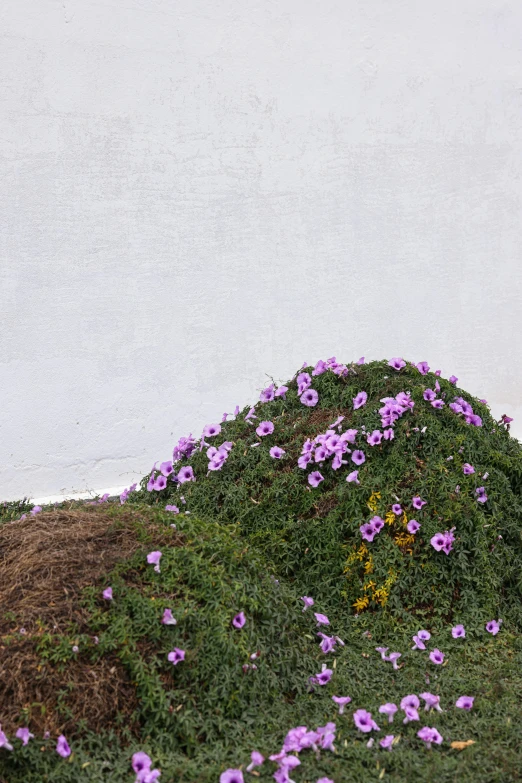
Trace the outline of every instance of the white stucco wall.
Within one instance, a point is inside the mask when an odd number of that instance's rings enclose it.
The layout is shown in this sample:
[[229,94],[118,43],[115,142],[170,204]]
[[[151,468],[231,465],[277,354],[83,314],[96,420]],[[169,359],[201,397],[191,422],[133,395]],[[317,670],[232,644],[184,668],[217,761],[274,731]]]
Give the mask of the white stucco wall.
[[148,471],[155,459],[168,459],[175,439],[254,399],[269,373],[284,381],[304,362],[335,355],[343,361],[401,356],[456,374],[466,389],[489,400],[494,413],[514,416],[513,433],[522,437],[522,213],[522,4],[517,0],[320,0],[1,0],[0,17],[0,500],[127,485]]

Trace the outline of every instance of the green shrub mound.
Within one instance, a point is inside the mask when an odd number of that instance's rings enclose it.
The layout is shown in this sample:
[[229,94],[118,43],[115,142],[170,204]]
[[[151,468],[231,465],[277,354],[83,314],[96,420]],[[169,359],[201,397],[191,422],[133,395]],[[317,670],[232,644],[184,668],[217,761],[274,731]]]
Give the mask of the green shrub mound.
[[[522,583],[522,445],[510,436],[504,424],[493,419],[487,405],[431,372],[423,376],[412,363],[397,372],[384,361],[361,365],[349,365],[344,376],[329,370],[315,377],[310,366],[299,371],[308,373],[319,398],[315,406],[306,408],[298,395],[297,373],[287,384],[286,396],[255,404],[255,419],[245,420],[248,409],[221,425],[221,433],[205,440],[216,447],[227,441],[234,443],[221,470],[209,471],[206,447],[175,463],[174,470],[190,464],[197,480],[176,484],[170,476],[165,489],[148,491],[149,475],[142,480],[140,491],[129,494],[129,501],[163,505],[170,504],[224,524],[238,524],[243,538],[258,548],[281,576],[292,582],[298,594],[311,594],[326,607],[343,606],[348,613],[376,612],[397,617],[409,613],[451,621],[468,619],[477,624],[506,614],[519,626],[522,622],[520,603]],[[342,456],[348,462],[334,471],[331,458],[300,468],[297,463],[305,441],[325,433],[340,415],[345,417],[335,432],[357,429],[356,441],[347,447],[364,451],[366,460],[358,469],[359,484],[345,480],[356,467],[349,453]],[[370,447],[366,435],[383,429],[380,411],[384,398],[393,398],[406,391],[414,402],[393,425],[393,438]],[[471,424],[448,406],[457,397],[462,397],[482,420],[482,427]],[[454,528],[455,541],[449,555],[432,547],[431,537]],[[362,539],[360,527],[376,515],[386,523],[371,543]],[[273,433],[260,437],[255,431],[261,420],[274,423]],[[426,389],[432,389],[444,406],[438,410],[423,396]],[[307,481],[308,474],[318,469],[324,479],[315,489]],[[364,390],[368,396],[366,404],[354,410],[353,398]],[[421,528],[412,536],[405,525],[414,518]],[[280,460],[269,455],[273,445],[286,451]],[[418,496],[427,502],[419,511],[412,507],[412,499]],[[480,503],[476,489],[484,486],[488,501]],[[474,466],[475,474],[462,473],[465,462]],[[397,516],[391,509],[398,502],[404,511]]]

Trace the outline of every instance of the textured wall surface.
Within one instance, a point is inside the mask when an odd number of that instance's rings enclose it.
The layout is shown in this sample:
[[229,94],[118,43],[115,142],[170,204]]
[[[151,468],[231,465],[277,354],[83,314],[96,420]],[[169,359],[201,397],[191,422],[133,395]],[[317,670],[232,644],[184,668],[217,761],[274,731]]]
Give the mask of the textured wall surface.
[[495,414],[513,415],[513,433],[522,437],[522,178],[522,5],[519,0],[363,0],[1,0],[0,15],[0,500],[126,485],[170,455],[174,440],[256,398],[268,377],[285,380],[303,363],[334,355],[344,361],[402,356],[457,375],[462,386],[489,401]]

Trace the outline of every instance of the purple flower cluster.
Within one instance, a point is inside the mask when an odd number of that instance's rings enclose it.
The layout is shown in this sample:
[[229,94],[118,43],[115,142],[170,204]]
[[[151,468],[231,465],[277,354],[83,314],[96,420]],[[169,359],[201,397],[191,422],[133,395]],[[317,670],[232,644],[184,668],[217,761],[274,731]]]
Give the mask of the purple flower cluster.
[[454,402],[450,403],[449,408],[455,413],[463,415],[466,423],[478,427],[482,426],[482,421],[481,417],[474,413],[471,404],[466,401],[461,397],[455,397]]
[[[302,448],[301,455],[298,460],[298,465],[301,469],[305,469],[312,461],[321,465],[327,460],[333,457],[331,466],[333,470],[338,470],[343,464],[347,464],[347,460],[343,460],[343,455],[352,453],[352,457],[352,461],[359,465],[365,461],[364,452],[356,450],[353,454],[348,447],[347,443],[354,444],[358,430],[354,429],[349,429],[340,434],[330,427],[324,434],[317,435],[314,440],[307,439]],[[341,427],[340,422],[337,426],[340,432]]]
[[[325,361],[319,359],[312,372],[312,376],[318,376],[329,370],[333,372],[335,375],[342,376],[346,376],[348,373],[348,368],[343,364],[337,362],[336,357],[332,357]],[[364,363],[360,361],[359,363]]]
[[261,391],[260,398],[260,402],[268,402],[272,401],[276,398],[281,396],[284,400],[287,390],[288,392],[288,387],[284,386],[279,387],[276,391],[275,385],[272,382],[268,387]]
[[124,489],[122,493],[120,495],[120,504],[123,505],[126,501],[130,493],[136,490],[137,484],[137,483],[132,484],[129,488]]
[[448,530],[443,533],[436,533],[430,540],[431,545],[438,551],[442,551],[448,555],[453,548],[453,543],[455,539],[454,531],[455,527],[451,528],[451,530]]
[[159,779],[161,772],[157,769],[151,770],[152,762],[149,756],[141,750],[132,756],[132,767],[136,775],[134,783],[153,783]]
[[232,442],[226,441],[217,448],[212,446],[207,449],[206,454],[209,459],[208,468],[209,471],[215,471],[220,470],[226,461],[232,448]]
[[407,411],[413,409],[415,403],[411,398],[410,392],[400,392],[394,397],[386,397],[379,400],[384,404],[379,410],[381,418],[382,427],[392,427],[395,422]]
[[440,385],[437,380],[435,386],[436,391],[426,388],[423,394],[423,398],[427,401],[436,409],[442,409],[445,404],[442,398],[437,398],[437,393],[440,392]]
[[383,529],[384,525],[384,520],[378,516],[374,516],[369,522],[362,525],[359,527],[363,539],[369,542],[373,542],[375,535],[379,533]]

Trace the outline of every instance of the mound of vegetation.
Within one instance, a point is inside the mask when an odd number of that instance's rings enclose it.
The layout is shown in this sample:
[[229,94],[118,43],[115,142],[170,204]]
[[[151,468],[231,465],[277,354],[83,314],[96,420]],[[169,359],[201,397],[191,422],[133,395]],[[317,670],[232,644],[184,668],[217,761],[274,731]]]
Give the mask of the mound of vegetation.
[[[172,457],[119,499],[36,508],[25,501],[0,507],[0,783],[149,782],[148,773],[131,768],[133,753],[147,753],[162,783],[205,783],[251,779],[304,782],[415,781],[508,781],[520,779],[522,734],[521,613],[522,452],[502,421],[494,422],[486,406],[421,365],[379,362],[344,366],[333,360],[302,370],[283,387],[264,389],[259,403],[228,421],[206,426],[203,440],[181,439]],[[428,750],[421,728],[436,730],[433,750]],[[266,757],[262,766],[248,766],[252,750]],[[380,707],[400,708],[391,725]],[[368,733],[363,725],[369,712],[378,726]]]
[[519,625],[522,582],[522,445],[511,437],[503,421],[494,422],[485,401],[476,399],[428,369],[424,362],[416,366],[399,360],[344,366],[333,360],[303,369],[278,392],[273,383],[261,393],[261,400],[249,411],[238,412],[234,420],[207,427],[202,442],[183,438],[174,451],[174,464],[167,462],[143,479],[140,491],[129,494],[129,501],[173,506],[210,516],[219,523],[237,523],[245,539],[255,545],[299,591],[311,591],[329,606],[344,605],[347,612],[384,611],[396,615],[414,612],[420,617],[468,618],[475,621],[504,612]]

